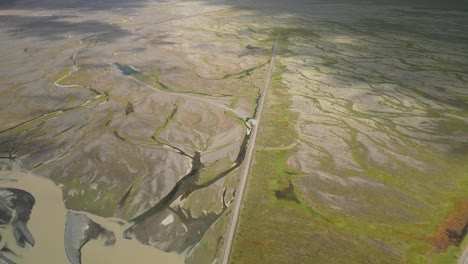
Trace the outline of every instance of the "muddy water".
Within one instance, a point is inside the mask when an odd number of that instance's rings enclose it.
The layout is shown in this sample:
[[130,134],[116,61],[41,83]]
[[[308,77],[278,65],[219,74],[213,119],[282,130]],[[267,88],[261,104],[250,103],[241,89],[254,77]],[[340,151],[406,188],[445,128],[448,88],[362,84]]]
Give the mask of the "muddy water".
[[30,192],[37,201],[33,207],[30,220],[27,225],[33,236],[36,242],[34,247],[25,249],[21,252],[16,252],[22,254],[21,258],[18,258],[18,263],[69,263],[64,251],[64,233],[66,210],[62,201],[61,190],[52,182],[28,173],[16,171],[10,172],[1,172],[0,173],[0,179],[11,179],[17,182],[12,182],[0,181],[0,186],[16,188]]
[[114,246],[107,247],[103,246],[105,241],[103,240],[90,240],[82,249],[82,261],[84,264],[89,263],[133,263],[137,260],[138,263],[184,263],[184,257],[179,255],[167,253],[156,249],[150,246],[144,245],[135,240],[130,240],[122,238],[122,226],[111,219],[107,219],[89,214],[85,214],[90,218],[97,223],[116,234],[116,242]]
[[[60,264],[69,263],[65,253],[64,242],[64,234],[66,215],[67,211],[63,203],[61,190],[52,182],[46,179],[27,172],[15,171],[0,171],[0,186],[5,187],[17,188],[30,192],[36,200],[36,204],[33,208],[28,226],[37,244],[33,247],[21,249],[20,256],[15,259],[18,263],[39,263]],[[115,220],[102,218],[88,214],[86,215],[96,222],[115,233],[117,239],[114,246],[106,247],[103,241],[91,241],[82,248],[82,259],[84,264],[103,263],[125,264],[134,262],[137,257],[139,263],[183,263],[183,256],[163,252],[151,247],[143,245],[136,241],[123,239],[121,235],[121,227]]]

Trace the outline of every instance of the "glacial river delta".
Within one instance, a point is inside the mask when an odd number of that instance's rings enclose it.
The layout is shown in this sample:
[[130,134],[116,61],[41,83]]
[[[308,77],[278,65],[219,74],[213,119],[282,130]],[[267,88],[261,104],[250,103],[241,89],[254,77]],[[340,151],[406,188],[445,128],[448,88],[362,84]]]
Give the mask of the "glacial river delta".
[[[466,263],[468,208],[468,6],[461,2],[403,1],[209,0],[189,1],[57,0],[12,0],[0,2],[0,224],[0,263],[222,263],[225,252],[230,263]],[[233,240],[227,236],[238,201],[242,202]],[[237,201],[244,170],[247,175],[244,195]],[[266,106],[258,109],[263,97]]]

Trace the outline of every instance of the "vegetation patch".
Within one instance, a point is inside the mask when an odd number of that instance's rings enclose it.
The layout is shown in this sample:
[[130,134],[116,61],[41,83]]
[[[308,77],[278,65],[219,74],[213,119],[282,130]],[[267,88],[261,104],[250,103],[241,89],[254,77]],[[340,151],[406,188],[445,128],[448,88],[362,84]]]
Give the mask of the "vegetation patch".
[[294,201],[292,202],[300,203],[296,196],[296,195],[294,192],[294,188],[290,180],[289,182],[289,186],[286,188],[281,189],[277,190],[274,192],[277,199],[281,199],[289,201]]
[[436,252],[446,252],[450,246],[460,246],[467,233],[468,229],[468,199],[464,199],[456,206],[455,211],[448,215],[445,221],[439,225],[436,235],[431,237],[425,239],[432,244]]

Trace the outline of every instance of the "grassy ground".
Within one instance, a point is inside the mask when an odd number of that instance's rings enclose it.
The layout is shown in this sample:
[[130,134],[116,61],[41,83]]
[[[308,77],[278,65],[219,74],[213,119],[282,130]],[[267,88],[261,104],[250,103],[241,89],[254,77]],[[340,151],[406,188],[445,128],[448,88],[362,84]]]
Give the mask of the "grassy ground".
[[[286,70],[282,65],[276,65],[275,74],[263,117],[254,157],[254,163],[250,176],[231,259],[232,263],[455,263],[462,250],[453,243],[448,242],[444,231],[450,228],[456,228],[460,233],[464,223],[456,225],[453,219],[464,222],[467,218],[463,211],[465,206],[463,199],[466,195],[464,191],[468,186],[466,170],[468,169],[460,157],[447,157],[441,152],[434,149],[424,149],[418,145],[413,146],[417,151],[416,158],[433,165],[434,171],[423,171],[401,164],[398,170],[376,164],[369,160],[366,148],[356,139],[357,131],[350,129],[350,137],[348,141],[354,160],[365,170],[360,174],[367,179],[374,179],[390,187],[389,192],[369,189],[346,188],[335,183],[329,184],[317,181],[321,186],[310,187],[314,190],[332,188],[334,192],[343,192],[344,197],[377,203],[375,210],[354,215],[332,209],[313,194],[299,192],[296,187],[295,193],[300,203],[279,199],[275,195],[275,191],[287,188],[291,181],[295,187],[302,184],[307,175],[288,167],[287,161],[298,149],[289,147],[300,138],[294,127],[298,120],[298,115],[289,110],[292,100],[286,91],[287,87],[282,82],[280,74]],[[320,170],[340,175],[345,179],[355,172],[334,172],[333,160],[331,156],[321,161]],[[416,216],[417,220],[402,221],[404,213],[394,212],[395,208],[402,208],[412,215]],[[409,205],[412,198],[423,202],[424,206]],[[407,202],[405,197],[412,197]]]
[[[294,142],[298,138],[292,124],[297,120],[297,115],[287,110],[292,100],[285,93],[286,88],[281,82],[280,75],[276,74],[273,79],[271,88],[260,130],[257,147],[254,157],[254,163],[248,184],[248,190],[244,201],[239,228],[236,237],[232,257],[232,263],[289,263],[293,262],[298,263],[331,263],[348,258],[350,263],[363,263],[360,255],[381,263],[397,263],[395,256],[386,256],[372,247],[372,242],[367,243],[358,235],[351,232],[342,232],[337,230],[335,221],[319,213],[309,206],[291,201],[277,199],[274,191],[288,187],[289,182],[301,177],[301,173],[287,167],[286,160],[296,149],[281,149],[281,146],[286,146]],[[260,147],[271,147],[280,148],[273,150],[263,149]],[[281,69],[280,65],[276,70]]]

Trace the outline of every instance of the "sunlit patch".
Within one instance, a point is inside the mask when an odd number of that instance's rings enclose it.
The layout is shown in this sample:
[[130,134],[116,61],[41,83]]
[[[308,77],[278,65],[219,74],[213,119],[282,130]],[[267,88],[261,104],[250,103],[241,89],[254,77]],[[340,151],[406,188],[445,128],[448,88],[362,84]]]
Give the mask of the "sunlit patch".
[[354,38],[345,36],[338,36],[334,37],[324,38],[324,41],[335,43],[349,44],[353,44],[356,40]]

